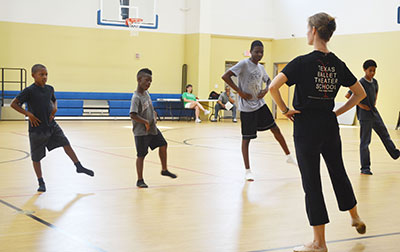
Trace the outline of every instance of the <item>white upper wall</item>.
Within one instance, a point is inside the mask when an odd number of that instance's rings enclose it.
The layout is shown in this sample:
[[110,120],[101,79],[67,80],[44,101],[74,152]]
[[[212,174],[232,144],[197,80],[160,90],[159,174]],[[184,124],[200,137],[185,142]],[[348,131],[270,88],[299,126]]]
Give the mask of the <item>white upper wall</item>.
[[[400,5],[400,0],[337,0],[333,1],[311,0],[176,0],[156,0],[156,12],[159,16],[159,28],[155,30],[148,30],[154,32],[177,33],[209,33],[213,34],[267,38],[291,38],[292,34],[296,37],[304,37],[306,32],[307,19],[310,15],[323,11],[337,17],[337,30],[335,34],[350,34],[395,31],[400,31],[400,24],[397,24],[397,9]],[[97,11],[100,5],[100,0],[0,0],[0,21],[69,26],[111,29],[127,29],[97,25]]]
[[283,38],[291,38],[293,33],[295,37],[305,37],[307,29],[307,18],[312,15],[319,12],[325,12],[336,18],[337,26],[336,34],[346,34],[367,33],[396,31],[400,31],[400,24],[397,24],[397,10],[400,5],[400,0],[336,0],[332,1],[310,0],[274,0],[274,18],[277,23],[274,38],[278,39]]
[[253,37],[273,38],[275,24],[273,19],[272,0],[253,0],[249,1],[237,0],[201,0],[201,15],[200,32],[222,35],[244,36]]
[[[120,28],[107,26],[101,26],[97,25],[97,12],[100,7],[100,0],[0,0],[0,21],[55,25],[93,28],[116,29],[127,29],[124,27]],[[175,33],[185,33],[185,14],[180,10],[185,4],[185,0],[156,0],[156,12],[159,16],[159,29],[150,31],[156,32]]]

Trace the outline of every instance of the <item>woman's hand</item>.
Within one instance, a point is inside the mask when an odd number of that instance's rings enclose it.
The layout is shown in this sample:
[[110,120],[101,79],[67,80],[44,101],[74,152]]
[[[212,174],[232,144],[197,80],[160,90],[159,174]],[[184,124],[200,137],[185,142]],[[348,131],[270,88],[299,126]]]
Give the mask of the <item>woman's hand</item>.
[[294,110],[289,109],[285,114],[284,112],[284,116],[285,116],[292,121],[294,121],[294,118],[295,114],[300,114],[301,112],[302,111]]

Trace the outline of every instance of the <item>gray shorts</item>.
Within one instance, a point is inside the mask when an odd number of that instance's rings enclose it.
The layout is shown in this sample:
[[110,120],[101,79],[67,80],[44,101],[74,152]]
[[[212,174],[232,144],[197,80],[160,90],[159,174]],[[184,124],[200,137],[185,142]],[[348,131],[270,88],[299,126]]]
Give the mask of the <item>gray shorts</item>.
[[56,148],[68,145],[70,144],[67,138],[58,124],[56,124],[46,131],[30,132],[29,133],[30,144],[31,154],[31,158],[33,162],[38,162],[46,156],[46,147],[48,151],[50,151]]

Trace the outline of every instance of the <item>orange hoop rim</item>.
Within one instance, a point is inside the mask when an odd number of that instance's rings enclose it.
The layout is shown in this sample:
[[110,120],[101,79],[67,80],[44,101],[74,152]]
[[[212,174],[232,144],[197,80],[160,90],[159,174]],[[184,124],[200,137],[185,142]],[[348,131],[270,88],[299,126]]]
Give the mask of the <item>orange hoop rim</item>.
[[126,17],[125,22],[127,26],[134,24],[137,24],[143,22],[143,19],[141,18],[127,18]]

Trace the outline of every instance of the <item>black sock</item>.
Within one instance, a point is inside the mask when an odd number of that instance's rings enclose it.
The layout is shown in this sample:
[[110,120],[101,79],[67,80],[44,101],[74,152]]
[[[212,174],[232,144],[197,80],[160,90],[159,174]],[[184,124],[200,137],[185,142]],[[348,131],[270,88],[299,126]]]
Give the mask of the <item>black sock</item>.
[[46,190],[46,188],[43,178],[39,178],[38,180],[39,184],[39,188],[36,190],[39,192],[45,192]]
[[76,168],[77,173],[84,173],[90,176],[94,176],[94,172],[91,170],[87,169],[82,166],[80,162],[78,162],[73,165],[75,165],[77,169]]
[[39,185],[45,184],[45,183],[42,177],[38,179]]
[[143,179],[138,179],[136,185],[138,186],[136,187],[143,188],[148,188],[147,184],[145,183]]
[[172,173],[167,170],[163,170],[162,172],[161,170],[161,175],[166,176],[168,176],[172,178],[177,178],[177,175],[176,175]]

